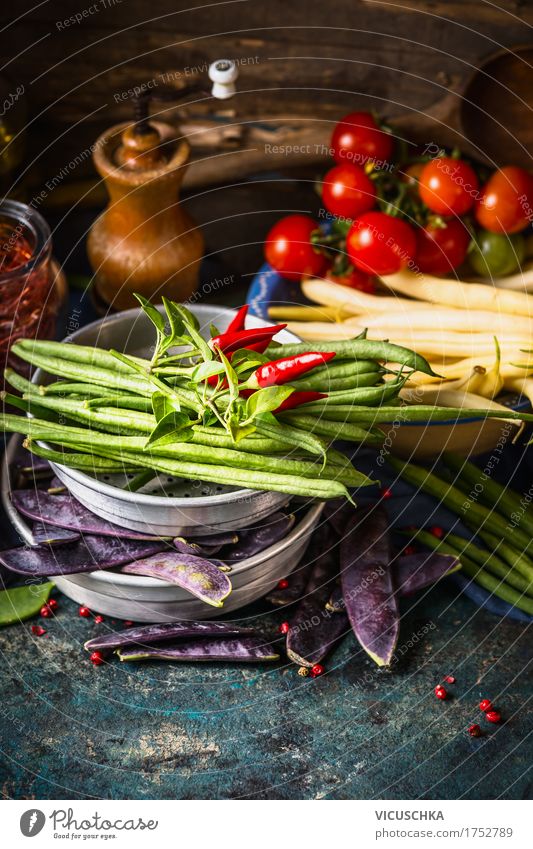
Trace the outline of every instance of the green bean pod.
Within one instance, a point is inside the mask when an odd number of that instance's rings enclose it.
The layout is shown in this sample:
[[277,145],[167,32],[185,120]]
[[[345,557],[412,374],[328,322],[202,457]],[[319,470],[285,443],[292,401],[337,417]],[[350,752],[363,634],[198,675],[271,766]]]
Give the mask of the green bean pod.
[[316,435],[332,440],[341,440],[360,443],[380,445],[384,438],[384,434],[380,434],[352,424],[348,422],[340,421],[332,421],[323,417],[317,417],[294,412],[288,412],[282,415],[283,421],[287,421],[304,430],[306,429]]
[[84,400],[84,406],[89,409],[95,409],[105,407],[120,408],[126,410],[131,410],[151,414],[153,410],[151,399],[143,396],[127,395],[115,395],[107,396],[103,396]]
[[327,375],[312,374],[308,379],[295,380],[290,383],[296,390],[307,391],[321,391],[330,393],[335,391],[352,390],[368,386],[374,386],[381,380],[381,374],[375,371],[373,372],[365,372],[358,375],[349,376],[344,378],[331,378]]
[[109,447],[98,446],[98,450],[93,452],[99,456],[108,458],[144,468],[149,467],[169,474],[188,479],[209,481],[226,485],[231,482],[231,486],[269,491],[274,491],[324,500],[341,497],[351,499],[345,486],[337,480],[306,478],[294,475],[233,468],[228,478],[228,467],[214,464],[205,464],[174,460],[149,453],[143,454],[120,450],[110,450]]
[[62,451],[55,450],[38,444],[31,439],[26,439],[23,444],[25,448],[29,450],[34,454],[43,458],[51,462],[63,465],[94,475],[130,473],[138,468],[134,464],[126,465],[119,461],[106,458],[102,458],[92,453],[70,452],[66,454]]
[[[235,448],[235,443],[227,432],[220,427],[212,427],[208,428],[197,425],[193,425],[193,443],[208,446],[228,448]],[[271,454],[284,453],[287,448],[287,442],[282,442],[274,438],[259,436],[255,434],[251,434],[239,441],[238,446],[240,450],[255,453],[267,453]],[[304,450],[307,446],[300,444],[300,449]],[[309,452],[314,454],[321,453],[317,451]]]
[[522,610],[533,617],[533,599],[518,591],[503,580],[493,576],[492,574],[470,560],[462,560],[463,571],[477,583],[489,592],[497,596],[509,604]]
[[[400,404],[396,406],[381,406],[376,408],[354,405],[343,410],[334,418],[344,420],[344,415],[349,415],[348,421],[357,421],[363,424],[390,423],[394,422],[398,424],[416,422],[428,423],[438,421],[453,422],[468,419],[498,418],[528,421],[533,421],[533,414],[519,413],[512,411],[485,410],[462,408],[438,407],[427,405],[412,405]],[[333,419],[332,411],[328,409],[328,417]],[[336,408],[335,413],[339,412]]]
[[33,410],[33,414],[47,420],[53,421],[57,420],[57,415],[47,410],[43,407],[39,406],[37,401],[34,405],[23,398],[4,391],[0,392],[0,400],[7,406],[13,407],[20,410],[25,413],[29,413],[30,409]]
[[49,374],[58,376],[78,382],[86,382],[92,384],[98,384],[116,390],[130,392],[143,395],[152,395],[153,387],[149,380],[145,379],[140,375],[131,371],[127,374],[117,370],[113,371],[69,360],[44,356],[34,351],[19,347],[17,342],[13,349],[20,358],[40,368]]
[[[167,445],[161,447],[151,446],[149,450],[145,449],[145,438],[117,436],[89,431],[79,428],[48,429],[29,420],[25,431],[34,439],[41,439],[58,445],[79,447],[83,446],[98,453],[102,448],[139,452],[148,457],[161,457],[205,464],[225,465],[235,469],[243,469],[277,473],[281,467],[284,474],[314,479],[337,480],[347,486],[356,487],[371,485],[373,481],[358,471],[349,463],[343,466],[327,463],[321,468],[316,461],[295,459],[285,456],[280,464],[279,458],[244,452],[234,449],[214,448],[187,442]],[[147,459],[145,465],[151,465]]]
[[397,363],[417,371],[433,376],[437,376],[425,358],[410,349],[384,341],[378,341],[354,338],[349,340],[329,342],[291,343],[283,345],[283,356],[288,357],[304,353],[310,349],[319,352],[335,351],[338,359],[369,360]]
[[385,382],[377,386],[368,387],[346,391],[332,392],[327,397],[301,406],[302,411],[320,410],[327,411],[331,406],[352,405],[350,404],[372,407],[377,406],[396,397],[405,383],[405,379]]
[[38,394],[38,387],[30,381],[10,368],[5,368],[4,373],[5,381],[19,392],[23,394],[26,393],[31,393]]
[[[85,398],[94,398],[109,397],[114,398],[117,394],[116,390],[102,386],[86,383],[77,383],[66,381],[57,381],[47,385],[38,385],[37,387],[39,394],[53,396],[61,396],[70,395],[81,396]],[[140,397],[130,393],[127,397],[131,398]]]
[[[27,355],[34,355],[63,360],[79,364],[126,374],[132,373],[130,369],[106,350],[95,347],[45,340],[19,339],[12,348],[19,357],[23,353]],[[149,361],[145,359],[131,356],[137,363],[147,369],[149,368]]]
[[497,549],[502,559],[506,561],[508,565],[517,571],[529,582],[533,582],[533,564],[531,560],[524,551],[517,550],[509,543],[513,536],[509,535],[505,538],[500,539],[484,529],[477,532],[480,537],[493,551]]
[[[530,615],[533,615],[533,599],[518,591],[503,580],[496,577],[483,567],[474,562],[468,555],[462,554],[461,559],[462,571],[469,577],[489,592],[497,596],[508,603],[522,610]],[[454,555],[458,554],[454,547],[436,538],[433,534],[423,531],[417,531],[416,536],[424,544],[433,549]]]
[[[325,365],[316,368],[305,378],[313,381],[316,377],[320,385],[332,380],[354,378],[373,373],[378,375],[382,374],[383,370],[382,366],[377,362],[372,360],[342,360],[338,362],[336,358]],[[309,343],[309,348],[312,348],[312,343]],[[286,346],[283,346],[283,352]]]
[[29,402],[29,411],[35,410],[38,414],[41,408],[48,409],[75,421],[112,433],[121,434],[124,430],[136,433],[149,433],[156,427],[155,416],[144,413],[111,407],[102,407],[95,409],[90,409],[85,406],[83,401],[55,397],[39,396],[36,402],[34,396],[25,396],[24,400]]
[[[379,415],[380,407],[361,407],[360,405],[343,403],[325,403],[326,399],[302,405],[298,408],[303,413],[307,413],[316,415],[322,419],[328,420],[332,422],[344,422],[361,425],[369,423],[373,424],[383,420]],[[360,414],[363,409],[365,411],[363,415]]]
[[259,433],[270,436],[283,444],[300,449],[304,449],[315,455],[325,457],[327,446],[317,435],[301,429],[292,426],[286,422],[280,422],[276,420],[274,416],[264,415],[258,417],[255,421],[255,425]]

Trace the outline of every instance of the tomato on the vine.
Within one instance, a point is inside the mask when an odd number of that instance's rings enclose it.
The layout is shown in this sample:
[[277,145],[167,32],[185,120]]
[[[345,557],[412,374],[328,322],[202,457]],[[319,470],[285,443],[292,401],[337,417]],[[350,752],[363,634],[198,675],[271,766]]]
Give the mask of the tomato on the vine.
[[499,277],[508,275],[518,270],[525,256],[525,240],[521,234],[498,234],[483,230],[478,232],[473,240],[469,253],[469,262],[473,270],[482,277]]
[[391,134],[381,129],[371,113],[362,111],[348,114],[335,126],[331,140],[331,147],[333,151],[333,157],[338,164],[349,162],[364,165],[367,161],[384,162],[390,159],[395,145]]
[[472,167],[463,160],[458,160],[448,157],[437,157],[426,164],[421,172],[419,180],[419,195],[429,209],[441,215],[463,215],[473,206],[478,196],[478,178]]
[[320,276],[327,266],[327,260],[310,241],[311,235],[319,226],[310,216],[295,214],[281,219],[271,228],[265,240],[264,253],[267,261],[282,277],[292,280],[299,280],[303,275]]
[[346,242],[346,250],[349,259],[357,268],[367,273],[380,276],[395,273],[407,265],[416,253],[416,239],[414,231],[410,225],[404,221],[381,212],[368,212],[358,218],[352,225],[347,235]]
[[528,172],[521,168],[513,166],[507,166],[493,173],[482,189],[481,197],[476,206],[475,213],[476,220],[484,228],[494,233],[515,233],[525,229],[533,218],[533,178]]
[[324,177],[322,188],[322,199],[325,206],[333,215],[345,218],[353,218],[373,208],[376,202],[376,188],[362,167],[350,164],[343,164],[333,167]]
[[327,272],[326,277],[329,281],[370,294],[375,294],[375,285],[373,277],[355,268],[352,268],[344,273],[336,274],[331,271]]
[[456,218],[443,222],[444,226],[429,224],[425,227],[416,229],[416,238],[417,243],[416,254],[416,264],[423,273],[441,275],[446,274],[458,267],[465,259],[470,241],[470,234],[462,222]]

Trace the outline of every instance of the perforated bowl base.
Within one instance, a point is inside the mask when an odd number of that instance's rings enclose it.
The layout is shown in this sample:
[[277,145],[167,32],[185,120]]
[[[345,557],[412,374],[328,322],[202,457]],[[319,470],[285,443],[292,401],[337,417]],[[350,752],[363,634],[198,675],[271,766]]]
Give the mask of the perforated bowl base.
[[[156,475],[153,479],[143,486],[139,487],[136,491],[145,495],[153,495],[161,497],[190,498],[208,497],[236,491],[240,488],[198,480],[189,480],[161,473]],[[135,477],[135,473],[118,473],[94,476],[96,480],[123,490]]]

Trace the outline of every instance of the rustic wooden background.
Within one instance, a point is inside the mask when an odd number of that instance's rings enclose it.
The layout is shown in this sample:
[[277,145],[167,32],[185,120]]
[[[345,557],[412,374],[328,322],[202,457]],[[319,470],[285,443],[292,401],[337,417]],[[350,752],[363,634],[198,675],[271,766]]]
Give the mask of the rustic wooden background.
[[[43,208],[68,207],[89,190],[84,202],[97,210],[104,202],[104,193],[81,181],[94,176],[89,148],[103,128],[131,116],[131,102],[123,93],[135,85],[162,78],[177,89],[205,73],[207,63],[224,56],[241,62],[238,96],[220,105],[207,97],[197,97],[178,113],[172,108],[166,115],[179,119],[192,134],[196,163],[188,175],[191,211],[206,225],[209,247],[229,251],[228,259],[235,262],[235,233],[230,233],[225,246],[220,227],[214,228],[210,243],[209,223],[231,208],[237,216],[261,210],[261,215],[247,221],[252,247],[238,247],[242,272],[250,274],[260,255],[258,244],[269,222],[262,211],[308,207],[311,183],[321,156],[313,143],[327,142],[333,122],[353,108],[374,108],[395,122],[398,132],[425,142],[453,142],[461,96],[477,65],[497,51],[517,45],[532,45],[533,2],[486,2],[482,0],[333,0],[269,0],[232,0],[205,5],[204,0],[154,0],[45,0],[30,13],[30,0],[2,0],[0,11],[0,27],[6,27],[0,44],[7,74],[25,86],[31,119],[28,149],[30,197],[49,176],[66,172],[46,198]],[[514,105],[522,109],[522,92],[533,92],[531,55],[527,60],[518,60],[510,75],[521,80],[517,93],[500,86],[487,95],[488,113]],[[299,195],[289,183],[269,180],[243,186],[243,178],[253,174],[282,170],[299,180]],[[311,142],[310,152],[293,156],[265,154],[265,144]],[[497,150],[508,151],[505,118],[497,118],[493,130],[504,134]],[[199,187],[226,182],[225,193],[201,194]],[[532,133],[530,111],[520,120],[526,134]],[[207,115],[214,132],[195,132]],[[213,158],[213,142],[222,155]],[[479,126],[475,113],[469,124]]]

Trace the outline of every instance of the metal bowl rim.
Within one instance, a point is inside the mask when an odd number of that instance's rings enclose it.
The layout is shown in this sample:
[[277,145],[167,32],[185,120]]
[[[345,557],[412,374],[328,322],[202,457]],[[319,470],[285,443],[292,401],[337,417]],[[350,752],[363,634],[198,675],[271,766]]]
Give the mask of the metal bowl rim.
[[[283,553],[289,548],[299,542],[303,536],[307,533],[314,522],[319,520],[324,506],[324,502],[319,502],[312,505],[304,516],[283,540],[273,544],[263,551],[239,563],[228,574],[231,581],[231,576],[254,568],[276,556]],[[159,579],[143,576],[131,575],[103,570],[87,573],[104,584],[109,583],[118,584],[123,588],[155,588],[167,583]]]

